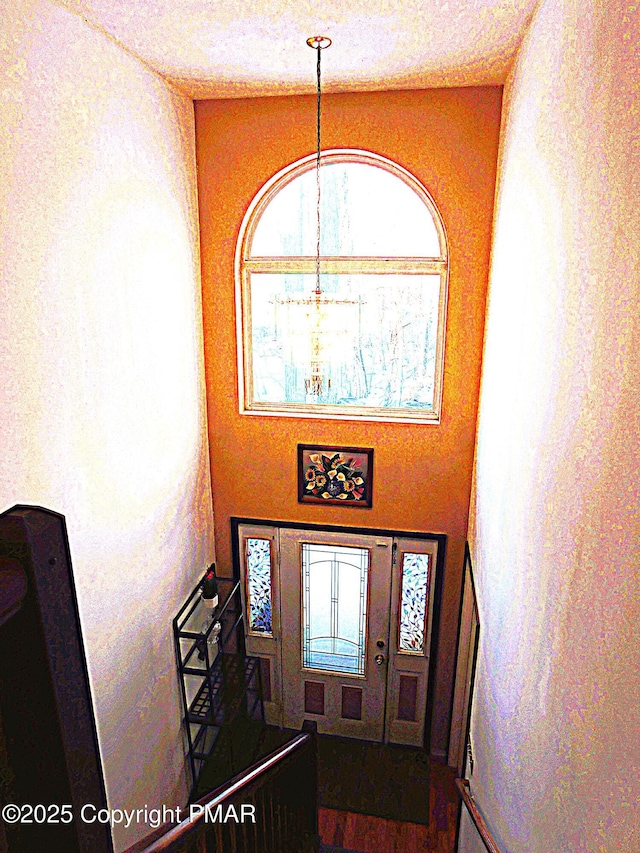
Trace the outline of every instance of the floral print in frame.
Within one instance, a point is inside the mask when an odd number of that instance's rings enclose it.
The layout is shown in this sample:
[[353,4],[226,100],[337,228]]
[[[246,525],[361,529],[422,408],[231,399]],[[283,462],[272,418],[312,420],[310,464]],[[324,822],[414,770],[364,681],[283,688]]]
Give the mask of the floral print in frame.
[[338,505],[363,508],[372,508],[373,473],[373,449],[348,447],[344,448],[319,445],[298,445],[298,502],[331,505]]

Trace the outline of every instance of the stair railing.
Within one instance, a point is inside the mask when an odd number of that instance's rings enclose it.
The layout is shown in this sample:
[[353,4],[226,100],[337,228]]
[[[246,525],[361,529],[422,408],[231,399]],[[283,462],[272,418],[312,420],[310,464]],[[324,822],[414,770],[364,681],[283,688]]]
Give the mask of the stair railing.
[[317,849],[317,759],[315,739],[310,734],[301,734],[212,792],[186,808],[186,819],[168,829],[159,837],[142,847],[140,842],[129,849],[128,853],[284,853],[306,853]]
[[456,785],[461,796],[463,803],[467,810],[484,845],[488,853],[500,853],[500,850],[477,806],[470,792],[469,780],[457,778]]

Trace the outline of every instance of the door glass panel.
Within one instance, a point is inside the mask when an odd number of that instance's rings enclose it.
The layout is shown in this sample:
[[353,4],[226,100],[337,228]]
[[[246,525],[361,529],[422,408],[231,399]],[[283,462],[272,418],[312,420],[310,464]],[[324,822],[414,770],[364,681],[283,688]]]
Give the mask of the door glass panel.
[[367,600],[368,575],[370,554],[366,548],[332,546],[302,543],[303,617],[303,645],[302,664],[304,668],[364,676],[365,671]]
[[267,539],[255,538],[247,538],[245,546],[248,608],[249,612],[249,631],[256,634],[271,635],[272,631],[271,565],[271,541]]
[[403,556],[402,567],[402,579],[398,647],[399,652],[423,654],[425,645],[425,633],[429,577],[429,563],[430,555],[406,552]]

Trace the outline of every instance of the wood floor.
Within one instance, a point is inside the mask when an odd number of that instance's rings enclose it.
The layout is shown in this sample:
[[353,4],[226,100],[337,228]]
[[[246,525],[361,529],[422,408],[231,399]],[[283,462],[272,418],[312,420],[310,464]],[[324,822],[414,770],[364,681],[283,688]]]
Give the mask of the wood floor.
[[430,821],[428,826],[424,825],[390,820],[364,815],[323,808],[319,808],[319,832],[323,843],[368,853],[423,853],[430,850],[439,853],[454,853],[457,814],[459,798],[454,784],[455,774],[447,766],[432,759],[430,769]]

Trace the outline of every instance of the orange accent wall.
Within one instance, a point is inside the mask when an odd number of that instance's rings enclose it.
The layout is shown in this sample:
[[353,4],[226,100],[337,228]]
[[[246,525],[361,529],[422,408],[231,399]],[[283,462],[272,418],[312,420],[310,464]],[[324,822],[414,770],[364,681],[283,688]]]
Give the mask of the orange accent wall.
[[[443,750],[446,746],[464,544],[467,528],[477,411],[502,94],[501,87],[472,88],[326,95],[323,99],[323,148],[364,148],[402,164],[426,186],[441,211],[449,241],[450,269],[441,424],[364,423],[327,420],[239,415],[235,313],[234,257],[241,221],[252,199],[272,174],[315,150],[315,96],[204,101],[195,104],[201,243],[206,380],[217,556],[222,574],[230,571],[230,516],[441,533],[448,535],[432,747]],[[374,447],[375,459],[373,507],[367,510],[335,506],[300,505],[297,500],[296,445],[300,443]]]

